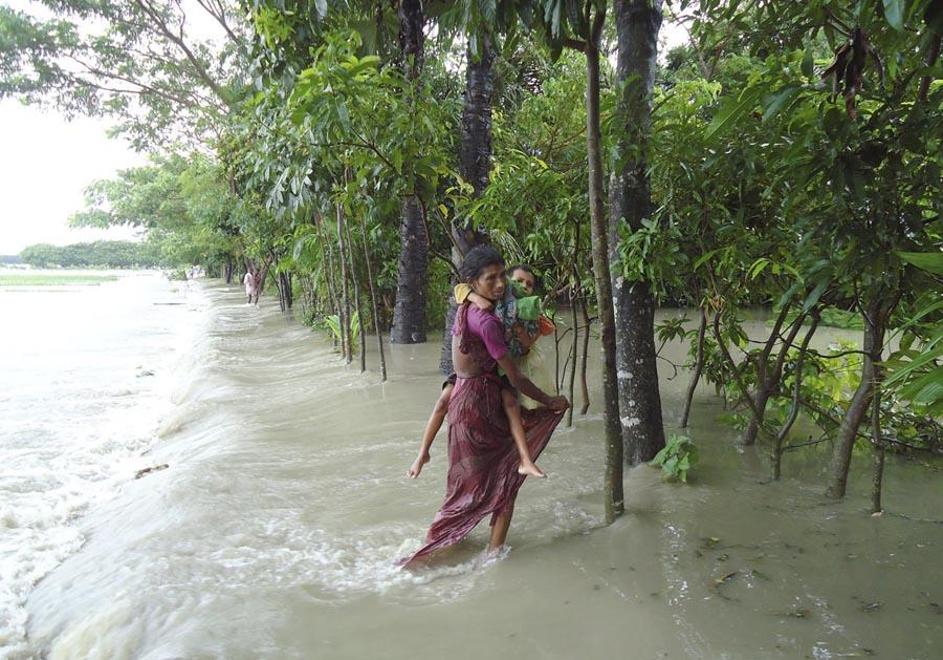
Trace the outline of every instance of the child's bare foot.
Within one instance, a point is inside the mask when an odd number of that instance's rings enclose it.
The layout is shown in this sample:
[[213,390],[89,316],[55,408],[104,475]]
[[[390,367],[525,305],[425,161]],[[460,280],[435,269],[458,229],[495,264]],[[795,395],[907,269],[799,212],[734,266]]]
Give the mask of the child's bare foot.
[[531,476],[542,479],[548,477],[545,473],[531,461],[531,462],[520,464],[517,470],[518,474],[525,476]]

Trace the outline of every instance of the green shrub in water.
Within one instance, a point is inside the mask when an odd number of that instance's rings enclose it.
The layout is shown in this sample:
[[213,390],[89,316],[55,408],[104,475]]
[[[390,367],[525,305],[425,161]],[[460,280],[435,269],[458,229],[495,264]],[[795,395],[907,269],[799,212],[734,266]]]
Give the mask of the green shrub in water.
[[[324,317],[324,326],[328,329],[335,340],[342,341],[342,333],[339,316],[335,314]],[[355,310],[351,317],[351,341],[355,342],[359,339],[359,335],[361,328],[359,313]]]
[[687,473],[697,463],[697,448],[688,437],[675,434],[672,434],[667,444],[652,460],[650,464],[654,466],[660,466],[667,480],[679,480],[687,484]]

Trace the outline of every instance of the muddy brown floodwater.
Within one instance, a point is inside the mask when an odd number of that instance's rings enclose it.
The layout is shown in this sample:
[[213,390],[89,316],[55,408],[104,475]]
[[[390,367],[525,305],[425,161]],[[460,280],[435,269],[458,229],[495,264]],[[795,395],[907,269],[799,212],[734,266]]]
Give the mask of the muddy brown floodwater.
[[[416,574],[397,570],[391,562],[417,547],[445,491],[445,430],[432,447],[432,461],[416,482],[405,477],[439,386],[437,344],[390,347],[390,382],[342,365],[324,337],[281,315],[271,297],[260,308],[246,307],[239,290],[210,282],[194,285],[196,333],[188,335],[173,369],[173,408],[162,416],[152,447],[139,465],[170,465],[134,481],[132,470],[110,499],[93,506],[76,523],[85,544],[44,578],[28,597],[28,647],[17,655],[59,658],[652,658],[943,658],[943,496],[939,468],[896,459],[888,462],[884,517],[867,515],[868,460],[854,462],[849,497],[837,504],[822,497],[826,446],[786,453],[783,481],[772,484],[764,448],[737,448],[736,433],[716,420],[723,406],[707,386],[698,392],[689,433],[702,454],[689,486],[664,483],[658,470],[644,465],[626,472],[626,514],[610,527],[602,526],[603,431],[597,387],[590,414],[558,429],[540,463],[551,478],[526,483],[518,500],[506,555],[485,562],[486,524],[431,568]],[[662,363],[662,396],[669,433],[678,422],[686,379]],[[685,348],[670,344],[665,352],[679,362]]]

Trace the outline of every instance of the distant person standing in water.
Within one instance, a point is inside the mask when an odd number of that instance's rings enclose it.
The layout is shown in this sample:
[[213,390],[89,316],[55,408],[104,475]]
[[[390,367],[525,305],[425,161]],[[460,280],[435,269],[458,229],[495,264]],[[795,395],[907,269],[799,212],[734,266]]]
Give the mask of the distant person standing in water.
[[254,302],[257,306],[261,287],[261,278],[259,273],[255,273],[251,269],[246,272],[243,281],[247,298],[247,304],[251,304]]
[[[491,535],[488,550],[493,553],[499,551],[505,542],[517,493],[526,478],[519,471],[520,457],[513,441],[508,418],[503,407],[501,389],[512,387],[543,405],[533,410],[521,410],[527,450],[534,461],[539,456],[569,405],[565,397],[553,397],[540,390],[522,372],[509,351],[502,322],[493,311],[487,311],[466,302],[458,310],[452,332],[452,358],[457,379],[448,404],[448,469],[446,497],[426,536],[426,544],[412,555],[399,561],[400,566],[409,566],[438,550],[459,542],[486,516],[491,515]],[[507,285],[502,256],[490,246],[477,246],[465,255],[461,274],[473,292],[494,304],[503,299]],[[507,382],[500,378],[497,371],[499,364],[507,376]]]

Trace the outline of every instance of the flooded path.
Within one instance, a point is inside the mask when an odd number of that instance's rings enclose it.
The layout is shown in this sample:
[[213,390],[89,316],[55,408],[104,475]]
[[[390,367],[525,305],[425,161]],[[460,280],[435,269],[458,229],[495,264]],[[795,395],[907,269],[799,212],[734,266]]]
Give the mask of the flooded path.
[[[392,561],[417,547],[445,492],[445,430],[433,445],[431,462],[417,482],[404,477],[439,387],[438,345],[392,346],[389,383],[341,364],[322,336],[281,315],[271,297],[260,308],[246,307],[239,290],[208,281],[180,295],[181,324],[174,333],[174,357],[140,361],[171,389],[150,435],[126,447],[136,462],[112,473],[108,494],[62,524],[77,538],[25,601],[29,640],[8,648],[9,657],[94,658],[578,658],[931,658],[943,656],[943,574],[938,569],[943,540],[943,496],[938,471],[895,460],[888,467],[885,517],[867,516],[867,467],[856,463],[848,499],[838,504],[822,499],[821,456],[814,451],[788,453],[782,482],[771,485],[762,449],[737,450],[734,432],[715,421],[722,404],[705,388],[695,405],[689,434],[701,449],[701,462],[689,487],[663,483],[658,470],[643,466],[626,473],[627,514],[610,527],[602,527],[603,443],[598,391],[592,392],[596,413],[558,430],[540,462],[551,479],[524,484],[509,538],[510,554],[488,564],[479,557],[488,535],[484,524],[432,569],[415,575],[394,569]],[[661,383],[666,423],[677,423],[686,376]],[[133,481],[133,468],[166,463],[169,468]],[[92,438],[100,433],[91,416],[72,421]],[[155,285],[138,290],[148,304],[166,295]],[[5,394],[5,415],[17,415],[20,394]],[[155,413],[159,404],[147,394],[145,409]]]

